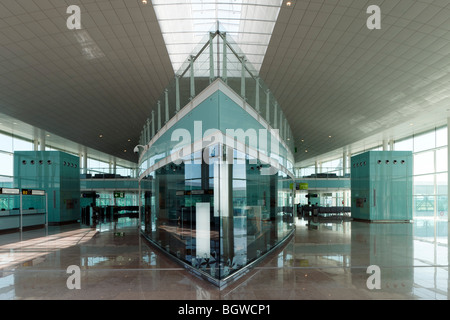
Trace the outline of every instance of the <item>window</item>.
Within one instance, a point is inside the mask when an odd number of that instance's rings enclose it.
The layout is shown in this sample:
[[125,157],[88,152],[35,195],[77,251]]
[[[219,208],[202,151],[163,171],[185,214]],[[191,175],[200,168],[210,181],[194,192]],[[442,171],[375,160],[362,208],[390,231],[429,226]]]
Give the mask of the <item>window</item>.
[[401,140],[397,142],[395,142],[395,145],[394,150],[399,151],[413,151],[413,140],[412,138],[408,138],[408,139]]
[[13,150],[12,137],[8,135],[2,134],[0,132],[0,150],[3,151],[9,152],[13,152]]
[[447,146],[448,142],[447,127],[443,127],[436,130],[436,147],[438,147]]
[[444,148],[436,150],[436,172],[446,172],[448,169],[448,152],[447,148]]
[[0,152],[0,175],[9,176],[13,176],[13,157],[11,153],[4,153]]
[[414,147],[413,151],[416,152],[420,152],[420,151],[432,149],[436,147],[436,135],[434,129],[433,131],[415,136],[413,140]]
[[14,137],[16,138],[12,138],[12,142],[13,150],[16,151],[33,151],[33,143],[30,141],[18,138]]
[[413,174],[416,175],[420,175],[434,172],[435,171],[434,164],[434,151],[432,150],[433,151],[421,152],[423,153],[414,154],[414,169]]

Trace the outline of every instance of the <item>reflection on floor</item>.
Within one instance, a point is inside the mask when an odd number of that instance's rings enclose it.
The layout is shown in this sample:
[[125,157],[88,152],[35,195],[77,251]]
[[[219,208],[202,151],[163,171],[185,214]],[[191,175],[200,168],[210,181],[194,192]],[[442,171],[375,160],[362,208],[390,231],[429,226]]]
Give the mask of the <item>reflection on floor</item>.
[[[449,299],[449,282],[447,230],[438,237],[435,232],[424,232],[423,226],[432,227],[430,222],[417,221],[413,223],[373,224],[351,221],[321,220],[316,229],[309,228],[306,221],[298,220],[294,238],[238,281],[221,290],[189,273],[139,236],[135,219],[121,219],[118,223],[102,224],[95,229],[83,228],[77,225],[36,230],[0,236],[0,299],[167,299],[171,300],[184,299],[276,300],[327,299]],[[67,280],[70,275],[66,269],[72,265],[79,266],[81,271],[81,289],[68,289]],[[370,275],[367,268],[374,265],[380,268],[380,289],[368,289]]]

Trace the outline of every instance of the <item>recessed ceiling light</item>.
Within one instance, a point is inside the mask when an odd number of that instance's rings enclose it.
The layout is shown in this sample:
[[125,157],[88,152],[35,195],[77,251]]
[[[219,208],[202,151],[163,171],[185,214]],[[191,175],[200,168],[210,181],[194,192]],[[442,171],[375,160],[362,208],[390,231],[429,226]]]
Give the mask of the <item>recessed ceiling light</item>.
[[103,136],[103,134],[100,134],[99,137],[102,138]]
[[142,2],[143,4],[147,4],[147,0],[142,0]]
[[327,137],[332,138],[332,136],[330,135]]
[[127,151],[125,148],[124,152],[126,153]]
[[292,1],[287,1],[286,4],[287,6],[291,6],[292,5]]
[[305,150],[305,152],[308,152],[308,150]]
[[131,142],[131,139],[128,139],[128,142]]

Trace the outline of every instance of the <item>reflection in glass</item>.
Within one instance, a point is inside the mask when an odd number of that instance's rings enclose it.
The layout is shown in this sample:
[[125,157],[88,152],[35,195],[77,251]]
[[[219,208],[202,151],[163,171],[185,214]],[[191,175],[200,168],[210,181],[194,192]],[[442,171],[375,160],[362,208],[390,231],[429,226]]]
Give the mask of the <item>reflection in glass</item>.
[[293,228],[292,202],[287,175],[279,173],[272,175],[265,175],[260,172],[265,164],[229,147],[228,152],[233,155],[232,161],[219,162],[217,157],[210,157],[202,161],[195,161],[199,154],[185,157],[185,161],[177,165],[171,163],[149,174],[146,179],[151,181],[151,189],[143,191],[144,212],[143,231],[146,237],[161,248],[190,266],[218,280],[224,279],[262,256],[288,236]]

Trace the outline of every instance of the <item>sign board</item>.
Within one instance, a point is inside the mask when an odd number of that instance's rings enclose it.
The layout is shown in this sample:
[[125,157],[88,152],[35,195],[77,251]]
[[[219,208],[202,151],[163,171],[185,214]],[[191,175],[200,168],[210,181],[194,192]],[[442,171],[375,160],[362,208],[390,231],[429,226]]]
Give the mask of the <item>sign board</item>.
[[0,188],[0,194],[13,195],[18,195],[20,194],[20,190],[15,188]]
[[24,189],[22,189],[22,195],[41,195],[41,196],[45,195],[45,191],[41,190]]
[[308,190],[308,183],[299,183],[299,190]]
[[22,189],[22,195],[31,195],[32,194],[32,190],[30,189]]
[[119,192],[115,191],[114,194],[114,198],[125,198],[125,192]]

